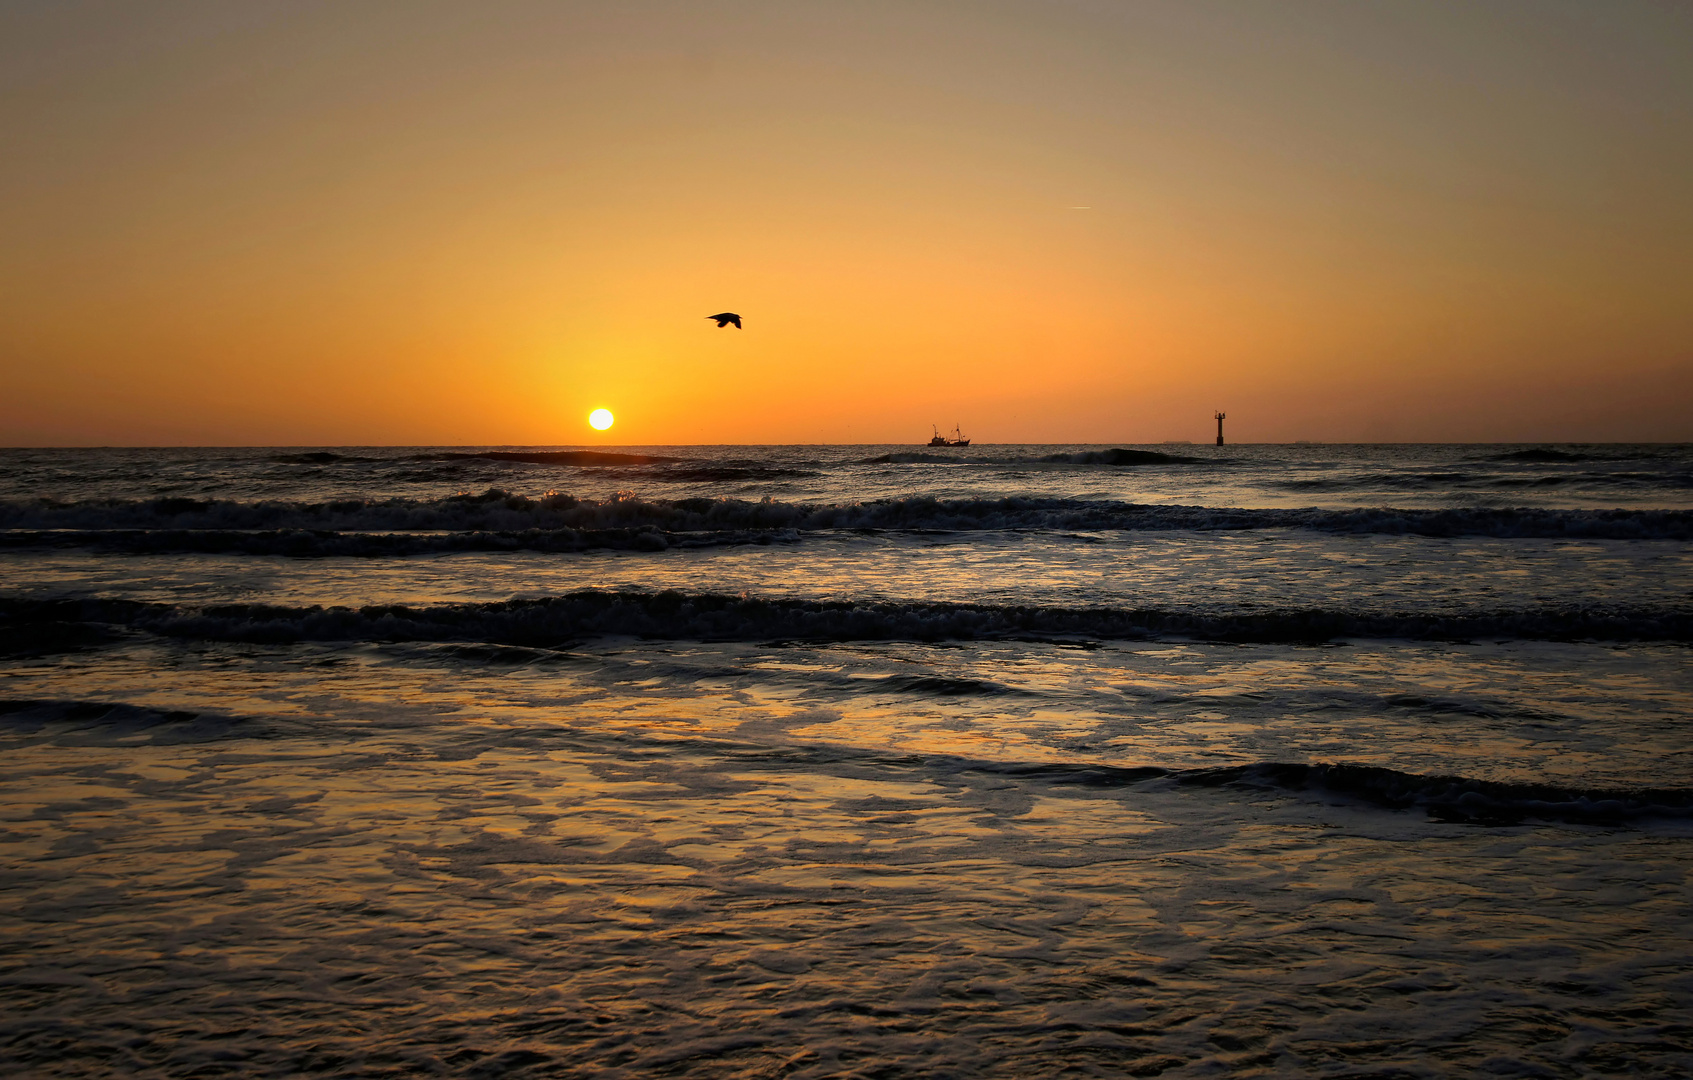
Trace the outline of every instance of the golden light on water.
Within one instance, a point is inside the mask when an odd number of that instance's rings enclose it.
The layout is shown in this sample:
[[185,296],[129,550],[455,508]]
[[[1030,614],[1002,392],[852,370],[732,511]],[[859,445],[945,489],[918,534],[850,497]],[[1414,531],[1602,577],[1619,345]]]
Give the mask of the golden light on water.
[[603,431],[608,429],[613,425],[615,418],[609,410],[602,408],[593,411],[589,414],[588,421],[591,427],[597,430]]

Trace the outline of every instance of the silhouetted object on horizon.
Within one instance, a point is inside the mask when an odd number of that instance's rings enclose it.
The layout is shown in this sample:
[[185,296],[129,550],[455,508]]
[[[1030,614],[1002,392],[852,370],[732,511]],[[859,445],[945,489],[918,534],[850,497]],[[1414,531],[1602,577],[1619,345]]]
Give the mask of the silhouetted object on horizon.
[[1220,411],[1214,413],[1218,426],[1218,431],[1216,441],[1217,446],[1224,446],[1223,424],[1226,414]]
[[951,437],[943,436],[933,424],[934,435],[927,445],[931,447],[962,447],[970,445],[970,438],[962,436],[960,427],[956,425]]
[[707,318],[716,320],[717,328],[723,328],[732,323],[738,329],[742,329],[741,316],[735,313],[724,312],[715,315],[707,316]]

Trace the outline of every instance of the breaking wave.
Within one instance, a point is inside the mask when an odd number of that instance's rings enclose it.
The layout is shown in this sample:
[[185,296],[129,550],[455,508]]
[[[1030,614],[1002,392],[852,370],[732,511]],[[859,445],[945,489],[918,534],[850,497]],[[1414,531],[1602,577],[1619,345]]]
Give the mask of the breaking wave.
[[687,640],[1159,639],[1164,638],[1262,642],[1318,642],[1349,638],[1667,641],[1693,641],[1693,610],[1664,607],[1618,608],[1543,608],[1517,611],[1417,612],[1352,612],[1324,609],[1218,612],[1165,609],[1072,608],[932,602],[867,602],[779,599],[674,592],[580,591],[558,596],[500,602],[418,606],[308,607],[238,604],[187,607],[122,600],[0,600],[0,638],[30,647],[38,629],[54,628],[76,647],[83,647],[70,628],[91,626],[104,633],[127,628],[173,637],[243,642],[356,641],[381,642],[464,641],[549,648],[602,635]]
[[[559,543],[567,550],[579,540],[557,541],[541,534],[552,531],[636,530],[654,535],[647,543],[670,547],[672,534],[798,530],[901,530],[934,531],[1019,530],[1242,530],[1284,528],[1340,533],[1598,539],[1693,539],[1693,510],[1483,508],[1237,509],[1046,498],[944,499],[917,497],[848,504],[814,504],[703,498],[667,500],[621,497],[594,502],[555,492],[535,498],[494,489],[437,499],[348,499],[311,503],[288,501],[245,502],[174,497],[133,500],[0,500],[0,530],[262,530],[308,532],[500,532],[527,539],[474,542],[514,547]],[[51,543],[44,537],[12,539],[12,543]],[[67,536],[62,543],[93,542]]]
[[1065,454],[1048,455],[1034,460],[1042,463],[1065,464],[1126,466],[1135,465],[1199,463],[1203,459],[1161,452],[1124,449],[1119,448],[1102,451],[1089,451]]

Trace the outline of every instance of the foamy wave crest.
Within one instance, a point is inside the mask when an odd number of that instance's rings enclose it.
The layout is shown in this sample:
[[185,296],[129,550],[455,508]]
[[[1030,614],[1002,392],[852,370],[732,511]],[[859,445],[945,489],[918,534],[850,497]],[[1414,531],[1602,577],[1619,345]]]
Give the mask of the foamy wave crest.
[[185,638],[280,643],[303,641],[469,641],[545,648],[608,634],[691,640],[742,640],[1141,639],[1168,638],[1268,642],[1315,642],[1347,638],[1693,641],[1693,611],[1667,608],[1616,609],[1550,608],[1536,610],[1442,614],[1349,612],[1317,609],[1223,613],[1152,609],[1058,608],[927,602],[865,602],[751,598],[709,594],[582,591],[554,597],[487,603],[424,606],[300,607],[242,604],[192,608],[118,600],[0,600],[0,637],[26,645],[35,639],[32,627],[120,627]]
[[1344,533],[1603,539],[1693,539],[1693,510],[1416,509],[1235,509],[1044,498],[952,499],[918,497],[849,504],[809,504],[729,499],[640,500],[632,497],[595,501],[559,494],[529,497],[492,489],[481,494],[434,499],[338,500],[319,503],[172,498],[62,502],[46,499],[0,501],[0,530],[173,530],[432,531],[524,533],[530,530],[645,530],[661,534],[785,530],[1230,530],[1289,528]]

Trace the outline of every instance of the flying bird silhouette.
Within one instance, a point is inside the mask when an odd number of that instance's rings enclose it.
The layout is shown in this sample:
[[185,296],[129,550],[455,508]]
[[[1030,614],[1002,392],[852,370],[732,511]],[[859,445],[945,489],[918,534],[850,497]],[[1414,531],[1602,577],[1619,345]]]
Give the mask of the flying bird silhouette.
[[723,328],[732,323],[738,329],[742,329],[741,316],[735,313],[724,312],[715,315],[707,316],[707,318],[716,320],[717,328]]

